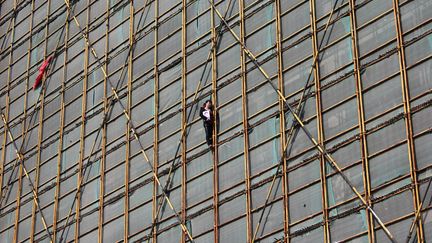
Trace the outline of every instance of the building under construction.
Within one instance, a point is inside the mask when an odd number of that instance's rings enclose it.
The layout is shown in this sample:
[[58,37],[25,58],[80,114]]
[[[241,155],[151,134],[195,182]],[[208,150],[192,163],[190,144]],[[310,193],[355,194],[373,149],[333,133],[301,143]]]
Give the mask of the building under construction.
[[[432,0],[55,0],[0,0],[0,140],[0,242],[223,242],[432,242]],[[213,143],[208,147],[199,109],[209,98],[214,104]]]

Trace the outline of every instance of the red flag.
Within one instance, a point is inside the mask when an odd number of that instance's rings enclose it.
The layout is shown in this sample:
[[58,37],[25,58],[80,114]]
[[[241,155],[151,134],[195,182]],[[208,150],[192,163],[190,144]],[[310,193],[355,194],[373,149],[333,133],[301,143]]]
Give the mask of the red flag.
[[35,90],[41,83],[43,76],[46,71],[46,67],[47,68],[49,64],[52,59],[52,56],[50,56],[43,62],[39,69],[39,73],[35,81],[33,86],[33,90]]
[[43,76],[44,73],[43,72],[39,72],[38,76],[37,76],[33,86],[33,90],[35,90],[41,83]]
[[49,57],[44,61],[39,69],[40,72],[44,72],[50,62],[52,58],[52,56]]

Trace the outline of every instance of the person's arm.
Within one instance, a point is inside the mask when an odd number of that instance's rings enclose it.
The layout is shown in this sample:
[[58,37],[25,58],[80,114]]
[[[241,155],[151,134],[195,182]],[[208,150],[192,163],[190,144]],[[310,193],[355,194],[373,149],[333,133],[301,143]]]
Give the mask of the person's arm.
[[209,112],[210,116],[210,121],[213,122],[214,122],[214,118],[213,109],[210,109],[210,114]]
[[219,133],[220,125],[220,119],[219,114],[216,110],[216,129],[217,133]]
[[200,114],[199,112],[201,119],[203,119],[205,122],[206,118],[203,114],[204,108],[201,107],[200,110]]

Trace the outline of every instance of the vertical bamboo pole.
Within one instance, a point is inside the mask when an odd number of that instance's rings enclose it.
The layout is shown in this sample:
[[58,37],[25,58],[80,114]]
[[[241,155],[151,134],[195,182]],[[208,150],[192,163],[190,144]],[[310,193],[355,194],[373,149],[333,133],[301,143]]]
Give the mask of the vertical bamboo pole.
[[[319,61],[319,57],[318,36],[316,22],[316,0],[310,0],[310,14],[311,24],[312,40],[313,60],[317,60],[313,65],[313,74],[315,86],[315,99],[317,130],[318,136],[317,141],[320,146],[324,148],[324,138],[323,125],[322,110],[321,97],[320,82]],[[327,185],[326,174],[326,163],[325,158],[322,153],[319,158],[320,164],[321,193],[322,198],[323,226],[324,238],[324,242],[330,242],[330,238],[328,218],[329,218],[328,211]]]
[[[101,140],[102,138],[101,146],[101,150],[102,156],[100,162],[100,166],[99,191],[99,203],[98,226],[98,243],[103,243],[103,234],[104,212],[104,206],[105,184],[105,173],[106,155],[107,133],[107,126],[106,121],[103,121],[102,129],[102,133]],[[109,40],[109,31],[110,1],[106,0],[106,11],[105,11],[107,19],[105,22],[105,43],[104,66],[104,70],[108,70],[108,62]],[[110,92],[108,92],[108,79],[104,74],[103,81],[103,97],[104,97],[103,101],[104,117],[109,111],[109,106],[108,97],[110,96]]]
[[[154,18],[155,16],[154,25],[154,71],[153,69],[154,77],[154,131],[153,154],[153,166],[155,175],[159,174],[158,173],[158,133],[159,135],[158,128],[159,125],[158,120],[159,96],[158,91],[159,87],[158,83],[159,81],[158,66],[158,22],[159,16],[158,5],[159,1],[155,0],[154,3]],[[157,210],[158,202],[157,198],[158,192],[158,185],[155,179],[153,181],[153,213],[152,217],[155,225],[158,220],[156,217],[157,215]],[[153,232],[153,243],[157,243],[157,224],[156,228]]]
[[[21,197],[22,189],[23,171],[21,163],[20,162],[18,173],[18,185],[16,197],[16,203],[15,216],[14,227],[13,242],[17,242],[18,240],[18,229],[19,219],[20,209]],[[12,75],[13,69],[12,64],[14,60],[13,59],[13,45],[15,34],[15,18],[11,18],[11,25],[13,22],[13,26],[12,28],[10,48],[9,65],[8,91],[7,94],[9,102],[7,103],[11,102],[9,95],[10,89],[10,84],[12,81]],[[15,11],[17,7],[17,1],[15,0],[13,1],[13,5],[14,11]],[[10,175],[13,176],[13,174]],[[6,128],[5,131],[6,133]],[[11,143],[12,145],[12,140]]]
[[[187,19],[187,13],[186,8],[187,2],[186,0],[182,0],[182,42],[181,46],[182,50],[182,69],[181,73],[182,91],[182,117],[181,124],[182,129],[180,133],[185,134],[187,127],[187,111],[186,107],[187,103],[186,99],[187,95],[187,81],[186,77],[187,65],[186,51],[187,35],[186,25]],[[181,186],[182,190],[181,203],[181,219],[183,224],[187,226],[186,222],[187,194],[187,166],[186,164],[187,136],[181,136],[181,151],[182,171],[182,175]],[[187,238],[187,234],[182,231],[181,238],[181,242],[185,242]]]
[[[403,103],[404,110],[407,141],[408,151],[408,158],[410,166],[410,171],[411,181],[413,185],[412,189],[413,201],[414,208],[417,213],[421,208],[420,190],[417,175],[417,169],[415,152],[414,147],[413,130],[411,109],[408,77],[406,67],[406,61],[401,19],[399,5],[399,0],[393,0],[393,11],[395,19],[395,24],[397,36],[397,41],[399,62],[401,82]],[[422,217],[418,217],[416,222],[417,240],[419,243],[424,241],[424,235],[423,228]]]
[[[44,108],[45,94],[46,90],[42,89],[40,97],[39,121],[37,149],[36,161],[35,170],[34,189],[37,193],[38,191],[40,171],[41,157],[41,148],[43,129]],[[34,201],[32,211],[32,223],[31,230],[33,231],[30,237],[30,241],[33,242],[35,235],[39,232],[35,232],[37,218],[36,213],[38,209],[36,201]],[[47,24],[44,31],[45,36],[44,51],[43,50],[44,56],[44,61],[47,56],[47,50],[49,30],[49,25]],[[48,1],[46,11],[46,22],[49,23],[49,15],[51,7],[51,1]],[[22,165],[20,162],[20,174],[22,171]]]
[[60,113],[59,136],[59,140],[57,160],[57,166],[56,183],[54,204],[53,223],[53,240],[57,243],[57,226],[59,215],[59,205],[60,201],[59,200],[61,196],[60,191],[60,187],[61,187],[60,183],[62,168],[62,152],[64,140],[65,111],[65,94],[64,92],[66,87],[65,82],[66,84],[66,75],[67,65],[66,67],[67,59],[67,51],[69,28],[69,22],[65,20],[64,42],[63,49],[64,47],[63,63],[62,65],[63,67],[61,85],[60,104],[61,102]]
[[[245,53],[241,50],[240,61],[241,68],[242,96],[242,115],[244,135],[244,162],[245,174],[246,196],[246,220],[247,238],[247,242],[251,242],[253,237],[252,221],[251,210],[251,205],[250,172],[250,167],[248,145],[249,145],[248,130],[248,125],[247,96],[246,89],[247,91],[246,65],[246,61],[247,61]],[[245,38],[245,31],[244,8],[244,0],[239,0],[239,7],[240,29],[240,39],[244,44]],[[241,48],[240,44],[238,48]]]
[[[130,143],[131,131],[132,128],[129,122],[127,122],[126,139],[126,147],[125,176],[124,180],[125,186],[124,219],[124,242],[126,243],[128,242],[129,228],[129,197],[130,163],[131,147]],[[133,115],[131,112],[132,102],[132,92],[133,62],[133,52],[128,58],[128,91],[127,112],[130,116],[130,119],[132,119]],[[129,7],[130,14],[129,23],[129,46],[133,46],[134,36],[134,6],[132,0]]]
[[[279,99],[279,115],[280,119],[279,123],[280,133],[281,156],[283,156],[282,167],[282,182],[283,204],[284,211],[283,215],[284,231],[284,235],[289,235],[289,202],[288,195],[289,189],[288,184],[287,165],[287,161],[285,155],[281,154],[285,152],[285,145],[287,139],[285,131],[285,120],[284,103],[282,99],[278,97]],[[278,73],[278,87],[282,94],[284,94],[283,69],[282,44],[282,33],[281,10],[281,0],[275,0],[276,18],[276,47],[277,51]],[[289,242],[291,238],[287,237],[283,242]]]
[[[350,12],[350,22],[351,36],[354,67],[354,72],[356,83],[356,92],[358,113],[359,131],[359,136],[361,147],[361,156],[363,171],[363,180],[365,191],[365,199],[368,204],[370,204],[371,190],[369,167],[368,152],[366,134],[365,119],[363,99],[362,84],[360,70],[359,54],[358,45],[357,28],[355,6],[355,0],[349,0]],[[373,217],[370,210],[366,209],[368,230],[368,237],[370,243],[375,242],[375,238]]]
[[[218,183],[218,147],[217,143],[218,139],[217,123],[216,126],[213,126],[213,142],[214,146],[213,157],[213,214],[214,220],[213,224],[214,236],[214,241],[215,243],[219,242],[219,221],[218,188],[219,190]],[[214,118],[216,118],[218,110],[217,89],[217,45],[216,41],[218,37],[218,34],[216,30],[215,22],[214,9],[210,8],[211,34],[212,43],[211,62],[212,70],[211,68],[212,78],[212,98],[214,106]],[[210,0],[213,2],[214,4],[214,0]],[[229,9],[226,10],[229,11]]]

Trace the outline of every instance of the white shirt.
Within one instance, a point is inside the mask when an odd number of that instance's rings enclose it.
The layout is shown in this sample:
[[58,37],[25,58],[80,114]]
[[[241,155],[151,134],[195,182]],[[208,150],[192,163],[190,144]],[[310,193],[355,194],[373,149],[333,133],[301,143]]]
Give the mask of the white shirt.
[[207,119],[208,120],[210,120],[210,110],[205,110],[204,109],[203,114]]

